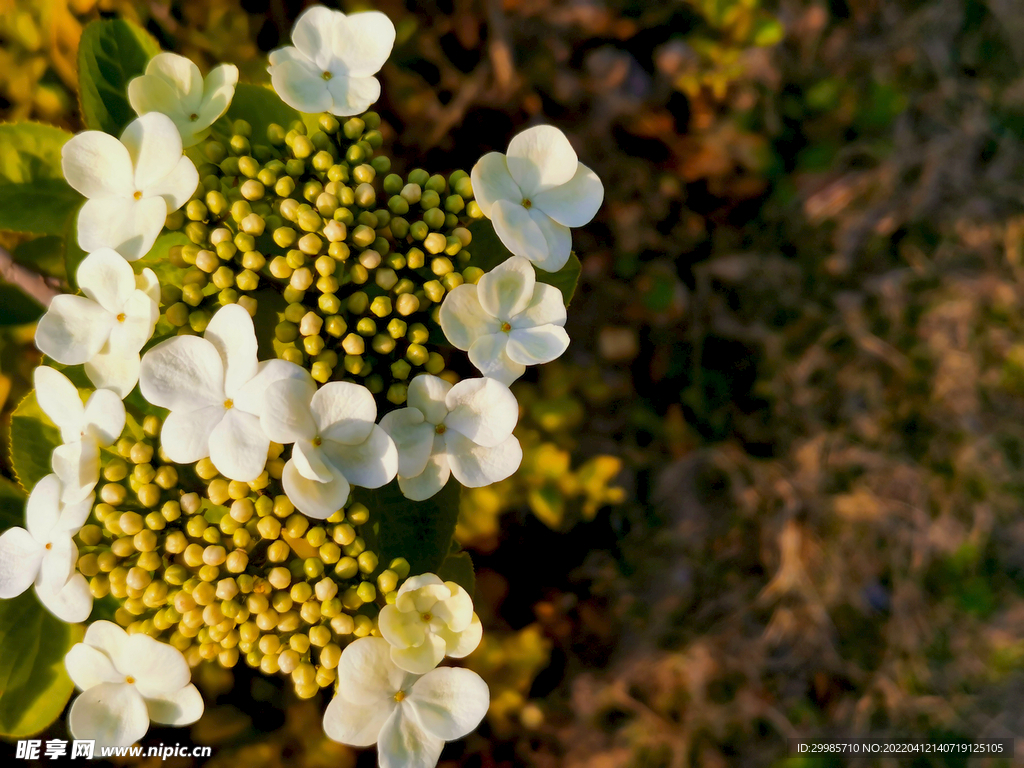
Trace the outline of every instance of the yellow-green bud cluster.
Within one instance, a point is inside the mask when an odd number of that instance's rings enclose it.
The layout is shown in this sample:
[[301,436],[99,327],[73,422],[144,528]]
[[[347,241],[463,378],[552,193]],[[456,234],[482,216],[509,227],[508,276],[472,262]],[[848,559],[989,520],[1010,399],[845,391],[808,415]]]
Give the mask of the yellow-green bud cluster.
[[316,381],[354,380],[397,406],[405,402],[408,380],[418,372],[445,375],[445,358],[435,342],[442,337],[436,314],[445,294],[464,282],[476,282],[484,272],[472,264],[470,222],[482,216],[467,173],[458,169],[447,177],[416,169],[404,176],[391,172],[391,160],[378,153],[383,141],[378,114],[371,112],[344,120],[321,114],[313,131],[300,120],[287,127],[271,124],[265,137],[253,137],[250,125],[239,120],[227,145],[213,138],[201,145],[200,185],[181,216],[170,216],[167,225],[181,227],[190,243],[171,249],[171,262],[183,269],[182,286],[164,288],[164,318],[181,333],[201,333],[220,304],[239,303],[255,317],[260,310],[276,313],[265,326],[274,330],[271,342],[278,357],[307,367]]
[[279,672],[291,677],[299,696],[310,697],[333,682],[342,647],[351,639],[377,633],[376,618],[379,608],[395,598],[397,585],[410,571],[404,558],[383,564],[361,535],[371,518],[366,506],[351,502],[326,521],[310,520],[298,512],[280,488],[282,446],[272,443],[265,472],[252,483],[223,479],[208,458],[184,468],[168,462],[157,445],[161,421],[153,415],[144,419],[140,438],[122,437],[105,457],[93,515],[78,534],[79,568],[99,606],[107,605],[113,619],[130,633],[143,632],[181,649],[193,667],[206,659],[230,668],[241,661],[268,674]]

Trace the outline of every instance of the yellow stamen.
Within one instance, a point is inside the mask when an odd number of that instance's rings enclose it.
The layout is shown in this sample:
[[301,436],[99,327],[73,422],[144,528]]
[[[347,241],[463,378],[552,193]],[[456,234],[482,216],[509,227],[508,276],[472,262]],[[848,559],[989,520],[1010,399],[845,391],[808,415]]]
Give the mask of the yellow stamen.
[[134,194],[134,199],[139,201],[142,197],[142,192],[137,190]]
[[423,622],[428,623],[432,620],[433,617],[431,613],[428,612],[421,615]]
[[121,323],[125,322],[126,318],[126,314],[124,313],[119,313],[116,318],[119,323]]
[[313,445],[317,447],[321,446],[322,444],[322,439],[319,435],[315,437],[314,437],[312,441]]
[[399,690],[393,697],[396,702],[402,702],[406,697],[406,692]]
[[130,676],[126,676],[126,679],[125,677],[126,682],[130,684],[134,684],[136,682],[134,677]]
[[223,404],[225,409],[232,409],[234,404],[232,399],[226,399]]
[[197,121],[199,117],[197,113],[192,113],[189,118],[191,122],[193,122]]
[[446,426],[442,423],[443,424],[438,424],[435,428],[435,430],[436,434],[440,435],[445,433],[446,431]]
[[522,206],[527,209],[530,209],[532,206],[532,202],[529,198],[524,198],[522,201]]
[[325,70],[322,74],[322,78],[326,81],[327,81],[331,80],[333,76],[331,72]]
[[501,329],[502,332],[508,333],[510,332],[512,328],[510,324],[506,322],[502,324]]

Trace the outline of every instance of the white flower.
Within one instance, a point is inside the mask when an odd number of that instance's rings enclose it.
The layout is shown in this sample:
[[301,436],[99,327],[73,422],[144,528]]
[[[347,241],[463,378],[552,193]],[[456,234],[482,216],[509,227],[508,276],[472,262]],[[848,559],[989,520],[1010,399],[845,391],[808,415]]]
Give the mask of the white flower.
[[460,659],[476,649],[482,637],[482,624],[473,609],[472,597],[456,582],[443,582],[437,575],[428,573],[415,576],[407,580],[398,591],[396,602],[382,608],[379,615],[379,629],[382,636],[391,646],[391,659],[400,669],[416,674],[423,674],[436,667],[446,655]]
[[423,374],[413,379],[408,388],[407,407],[390,412],[381,421],[380,426],[392,436],[398,449],[398,481],[406,498],[417,500],[429,498],[443,488],[451,473],[465,487],[481,487],[507,478],[520,466],[523,452],[512,431],[518,419],[518,404],[510,390],[495,379],[483,378],[465,380],[453,386],[437,376]]
[[528,260],[520,256],[513,256],[480,278],[478,284],[462,284],[446,296],[440,310],[440,324],[448,341],[461,350],[468,351],[470,360],[484,375],[509,385],[523,374],[526,366],[550,362],[560,356],[570,343],[563,326],[567,320],[561,292],[552,286],[537,282],[534,269]]
[[491,219],[496,233],[512,254],[525,256],[546,271],[558,271],[566,264],[571,252],[571,236],[569,228],[583,226],[594,217],[603,199],[603,185],[594,172],[581,163],[565,135],[555,127],[544,125],[526,129],[511,140],[507,155],[491,152],[485,155],[474,165],[471,174],[474,196],[485,216]]
[[61,484],[56,475],[52,474],[39,480],[26,503],[26,529],[14,526],[0,536],[0,598],[10,598],[18,596],[34,583],[36,593],[42,604],[61,620],[70,623],[80,623],[87,619],[92,609],[93,600],[86,578],[75,571],[78,551],[72,537],[80,530],[89,515],[94,497],[90,495],[80,502],[69,505],[61,505]]
[[274,89],[285,103],[304,113],[328,112],[341,116],[357,115],[367,109],[380,97],[380,82],[373,76],[379,71],[389,56],[395,41],[395,27],[385,14],[373,11],[347,15],[315,4],[298,16],[292,31],[293,47],[284,47],[271,52],[269,70]]
[[197,170],[190,159],[183,157],[181,136],[171,119],[161,113],[149,113],[138,118],[128,125],[119,140],[101,131],[86,131],[73,137],[62,147],[62,166],[64,175],[69,184],[88,199],[78,214],[77,231],[79,245],[87,254],[102,248],[113,248],[129,261],[138,260],[150,250],[163,227],[166,217],[186,203],[197,187],[199,180]]
[[128,98],[133,109],[140,115],[152,112],[163,113],[173,121],[179,132],[184,147],[190,147],[198,143],[209,135],[211,125],[226,112],[233,98],[238,78],[238,68],[232,64],[223,64],[211,70],[204,81],[198,67],[188,58],[170,52],[162,52],[150,59],[144,74],[131,80],[128,85]]
[[448,667],[435,669],[422,676],[406,673],[391,661],[388,643],[381,638],[363,637],[347,646],[341,656],[337,671],[337,693],[326,709],[323,722],[324,732],[333,740],[356,747],[377,745],[380,768],[431,768],[435,766],[446,741],[461,738],[476,728],[486,713],[489,705],[489,692],[486,684],[476,673],[466,669]]
[[121,434],[126,421],[126,412],[120,397],[110,390],[98,389],[92,393],[84,407],[75,385],[63,374],[47,366],[40,366],[35,369],[33,378],[38,405],[60,429],[64,444],[53,450],[52,465],[55,473],[62,483],[62,503],[72,504],[82,500],[91,493],[99,479],[100,461],[99,449],[113,444]]
[[348,498],[351,484],[369,488],[377,488],[391,481],[396,475],[398,464],[396,447],[387,433],[375,424],[376,405],[372,395],[364,386],[345,382],[330,382],[319,389],[308,379],[280,381],[266,388],[266,404],[261,421],[265,432],[272,440],[283,444],[294,443],[291,457],[284,467],[282,478],[283,489],[297,509],[310,517],[324,520],[342,507]]
[[82,642],[72,647],[65,658],[65,665],[72,680],[83,693],[72,703],[68,716],[68,726],[74,738],[95,740],[98,746],[128,746],[145,736],[151,721],[159,724],[181,726],[196,722],[204,712],[203,698],[190,680],[190,670],[182,652],[143,633],[128,635],[122,628],[108,621],[96,621],[89,626]]
[[130,266],[115,250],[104,248],[92,253],[81,262],[75,275],[84,296],[63,294],[55,297],[37,325],[35,337],[36,346],[45,354],[63,365],[85,364],[85,372],[95,386],[115,391],[122,399],[128,395],[138,381],[140,361],[139,352],[152,335],[159,316],[160,287],[155,274],[148,267],[137,277]]
[[265,390],[270,383],[285,378],[309,378],[309,373],[295,364],[280,360],[258,362],[256,338],[251,316],[240,305],[226,305],[213,316],[202,338],[194,336],[178,336],[160,343],[146,353],[141,362],[140,390],[148,402],[170,410],[161,430],[161,445],[172,462],[185,464],[209,457],[217,470],[230,479],[248,482],[257,478],[265,467],[270,441],[261,428],[260,420]]

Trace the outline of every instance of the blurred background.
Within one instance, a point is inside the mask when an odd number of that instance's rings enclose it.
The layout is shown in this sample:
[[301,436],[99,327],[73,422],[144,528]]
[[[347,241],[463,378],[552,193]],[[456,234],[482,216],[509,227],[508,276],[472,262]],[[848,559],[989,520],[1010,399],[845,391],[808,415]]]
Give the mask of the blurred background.
[[[446,748],[441,765],[591,768],[788,765],[786,737],[811,735],[1024,736],[1024,311],[1024,2],[1018,0],[476,0],[340,3],[341,9],[386,11],[399,31],[378,107],[397,171],[465,169],[534,122],[557,124],[606,185],[606,202],[593,223],[573,233],[584,276],[568,317],[572,344],[564,358],[515,384],[524,411],[517,433],[527,450],[521,472],[498,486],[465,493],[458,536],[477,564],[477,605],[486,629],[484,644],[466,662],[491,685],[493,705],[479,732]],[[129,17],[205,69],[222,60],[238,64],[246,80],[265,81],[265,52],[283,43],[304,2],[296,0],[0,0],[0,119],[40,120],[78,131],[75,50],[84,23],[101,16]],[[212,745],[211,766],[371,766],[377,758],[327,741],[318,724],[325,701],[299,702],[283,682],[239,669],[199,668],[208,714],[188,732],[152,730],[145,741]],[[0,387],[5,429],[38,361],[30,325],[43,309],[17,289],[0,286]],[[0,243],[17,263],[34,264],[32,242],[5,233]],[[44,264],[46,288],[61,287],[62,264]],[[921,757],[914,765],[961,764],[962,758]],[[60,721],[46,735],[67,737]]]

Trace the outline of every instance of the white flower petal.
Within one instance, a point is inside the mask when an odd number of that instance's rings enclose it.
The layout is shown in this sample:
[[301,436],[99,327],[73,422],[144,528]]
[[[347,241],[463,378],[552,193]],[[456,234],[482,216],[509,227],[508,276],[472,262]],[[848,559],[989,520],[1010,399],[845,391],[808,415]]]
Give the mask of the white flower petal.
[[313,5],[298,16],[292,28],[291,37],[294,46],[309,60],[325,67],[332,50],[334,33],[338,18],[344,15],[320,5]]
[[145,198],[155,198],[160,197],[166,205],[166,213],[171,213],[182,207],[190,198],[197,188],[199,180],[198,171],[192,161],[187,156],[182,156],[167,175],[148,186],[143,190]]
[[534,365],[548,363],[562,355],[568,347],[570,339],[564,328],[554,325],[544,325],[533,328],[513,330],[509,335],[509,341],[506,349],[506,353],[512,361],[527,365]]
[[266,390],[273,383],[288,379],[293,379],[306,382],[309,388],[309,393],[303,402],[304,408],[308,409],[309,400],[315,387],[309,372],[296,364],[277,359],[259,362],[256,375],[243,385],[234,395],[234,407],[260,417],[264,413]]
[[39,480],[31,492],[27,501],[25,514],[27,531],[34,537],[37,542],[45,543],[53,529],[58,525],[60,518],[60,499],[62,491],[61,483],[56,474],[50,474]]
[[292,449],[291,461],[302,476],[319,483],[330,483],[334,475],[334,470],[326,464],[321,449],[304,440],[295,442]]
[[38,366],[33,373],[33,383],[36,393],[36,399],[41,409],[60,430],[64,441],[79,440],[86,424],[85,410],[77,389],[65,375],[48,366]]
[[[421,593],[431,594],[433,602],[449,597],[451,590],[425,590],[426,587],[442,587],[445,582],[436,574],[428,572],[409,577],[399,589],[396,595],[396,606],[403,611],[417,610],[415,600]],[[431,606],[423,605],[424,610]],[[402,602],[407,599],[412,602]]]
[[482,446],[493,446],[502,442],[510,435],[518,420],[518,403],[508,387],[493,379],[479,378],[464,380],[453,386],[446,397],[446,405],[449,411],[444,423],[449,431],[453,430]]
[[408,691],[416,678],[395,666],[390,659],[390,644],[381,637],[364,637],[351,642],[343,651],[337,669],[337,692],[346,702],[379,706],[389,700],[394,701],[393,696],[399,691]]
[[133,164],[135,190],[141,190],[148,197],[146,190],[160,182],[171,173],[180,159],[182,150],[180,135],[172,120],[167,116],[158,112],[151,112],[138,117],[127,126],[121,136],[121,143],[127,148]]
[[419,409],[428,423],[436,425],[443,422],[448,412],[445,402],[445,398],[453,386],[441,378],[428,374],[422,374],[415,377],[408,387],[407,400],[408,406]]
[[529,128],[520,133],[510,141],[506,158],[510,174],[528,198],[544,191],[568,183],[573,177],[578,167],[578,157],[563,132],[549,124]]
[[73,646],[65,657],[64,663],[70,678],[80,690],[86,690],[102,683],[124,682],[124,676],[118,672],[107,655],[100,650],[81,641]]
[[420,725],[410,707],[400,705],[392,714],[381,730],[378,743],[379,768],[434,768],[444,747],[444,741],[426,732]]
[[191,674],[190,669],[182,653],[171,645],[159,641],[145,634],[138,633],[129,636],[122,646],[122,656],[117,659],[118,669],[133,677],[139,693],[145,698],[168,696],[174,694],[190,683]]
[[211,462],[228,479],[249,482],[255,479],[262,473],[266,463],[270,441],[261,428],[259,418],[235,408],[226,409],[223,417],[211,433],[209,442]]
[[93,357],[102,349],[108,338],[115,319],[97,303],[85,297],[62,294],[53,298],[47,311],[39,320],[35,335],[36,346],[46,355],[65,365],[76,365],[84,363]]
[[344,444],[331,440],[324,440],[322,448],[329,461],[351,484],[367,488],[379,488],[392,480],[397,476],[398,458],[397,449],[389,435],[377,425],[372,425],[370,435],[364,442],[353,445]]
[[224,390],[228,398],[233,398],[243,386],[256,375],[258,367],[257,352],[257,342],[252,318],[244,308],[237,304],[229,304],[216,312],[204,332],[204,338],[213,344],[222,359],[225,372]]
[[[160,52],[150,60],[145,70],[146,76],[157,78],[171,88],[180,109],[184,114],[199,111],[204,93],[204,83],[198,66],[186,57],[167,52]],[[155,111],[164,111],[162,108]]]
[[215,405],[223,408],[225,398],[224,391],[224,371],[222,359],[216,348],[210,341],[191,336],[178,336],[161,343],[149,350],[142,359],[140,381],[141,392],[149,403],[172,410],[192,410]]
[[396,31],[392,22],[384,13],[374,11],[349,14],[335,21],[331,43],[334,55],[343,63],[349,75],[356,78],[371,76],[380,70],[390,55],[395,41]]
[[482,638],[482,625],[477,614],[473,613],[469,625],[465,628],[457,632],[444,628],[438,633],[446,642],[446,655],[453,658],[462,658],[473,652],[479,645]]
[[195,685],[190,684],[174,692],[166,695],[145,697],[150,720],[158,724],[176,726],[184,726],[195,722],[201,718],[205,709],[202,697]]
[[196,123],[204,128],[210,126],[226,112],[230,105],[234,95],[239,75],[237,67],[231,64],[222,64],[211,70],[205,79],[204,86],[203,101],[198,113],[198,119]]
[[526,309],[533,297],[536,278],[534,269],[529,260],[521,256],[512,256],[481,277],[477,285],[477,297],[484,311],[502,322],[508,322],[514,316]]
[[432,633],[425,635],[424,641],[419,645],[407,647],[391,646],[391,658],[396,666],[412,674],[422,675],[434,669],[444,658],[446,645],[444,639]]
[[472,670],[445,667],[426,674],[414,684],[407,700],[414,709],[424,729],[438,738],[446,740],[460,739],[475,729],[486,714],[490,703],[488,687],[482,678]]
[[45,551],[40,543],[25,529],[15,527],[7,530],[0,537],[0,598],[7,599],[20,595],[34,582],[39,571],[43,555]]
[[547,256],[537,259],[531,259],[539,268],[549,272],[557,272],[563,268],[568,261],[572,250],[572,241],[570,229],[556,222],[538,208],[534,207],[529,210],[530,219],[535,223],[545,239],[547,250]]
[[128,298],[136,289],[136,277],[130,265],[115,251],[109,248],[102,248],[89,254],[80,264],[76,272],[76,278],[79,286],[85,295],[96,302],[106,310],[115,315],[121,311]]
[[62,488],[61,501],[67,504],[73,504],[82,500],[92,492],[99,479],[100,459],[99,448],[94,438],[86,437],[85,439],[59,446],[53,450],[51,460],[54,472],[60,480]]
[[436,617],[442,620],[449,629],[455,632],[463,632],[471,623],[474,615],[472,598],[466,590],[455,582],[449,581],[443,584],[451,591],[451,596],[440,601],[432,608],[431,613]]
[[100,446],[105,447],[110,445],[119,438],[126,422],[126,413],[123,403],[118,395],[108,389],[98,389],[88,399],[84,413],[84,419],[88,426],[90,435],[96,439]]
[[434,426],[425,422],[421,410],[414,408],[402,408],[388,413],[381,420],[380,427],[390,435],[398,452],[398,475],[412,477],[423,472],[430,456],[436,432]]
[[340,695],[336,695],[327,706],[323,720],[323,728],[326,735],[334,741],[356,747],[364,747],[376,744],[381,730],[397,705],[392,699],[390,705],[386,702],[367,704],[359,704],[348,701]]
[[81,573],[73,573],[67,583],[57,591],[52,591],[38,583],[35,588],[36,595],[42,604],[62,622],[74,624],[81,623],[87,620],[92,611],[93,603],[93,598],[89,588],[88,582]]
[[151,299],[155,306],[156,314],[154,321],[159,317],[159,304],[161,300],[161,295],[160,284],[156,274],[151,268],[144,268],[141,272],[135,276],[136,280],[136,288],[144,293]]
[[434,495],[444,487],[451,475],[444,436],[440,435],[435,435],[432,451],[423,472],[413,477],[398,476],[399,486],[405,498],[416,501],[427,499]]
[[464,283],[448,293],[441,304],[439,321],[446,338],[456,348],[466,351],[482,336],[499,332],[502,324],[484,309],[478,296],[478,286]]
[[286,104],[302,112],[313,113],[327,111],[333,104],[333,99],[322,76],[322,72],[313,65],[296,59],[291,59],[270,67],[271,80],[274,90]]
[[273,50],[269,53],[268,58],[269,67],[275,67],[287,61],[295,61],[316,67],[315,62],[293,46],[287,46]]
[[450,432],[445,435],[448,448],[448,456],[452,473],[460,483],[467,487],[482,487],[507,478],[517,470],[522,460],[522,449],[517,439],[513,435],[497,446],[490,448],[485,448],[465,438],[456,432]]
[[469,350],[469,360],[479,371],[483,376],[495,379],[508,387],[525,372],[525,366],[510,359],[506,352],[509,336],[505,333],[500,332],[479,338]]
[[595,173],[588,167],[579,163],[573,177],[567,182],[538,193],[532,198],[533,205],[545,213],[558,223],[568,227],[580,227],[592,220],[602,203],[604,195],[603,184]]
[[421,645],[426,639],[426,633],[427,625],[416,612],[399,610],[395,605],[386,605],[381,609],[378,619],[378,623],[381,636],[391,645],[400,648],[407,648]]
[[68,727],[75,739],[95,741],[97,749],[103,746],[129,746],[145,736],[149,726],[148,711],[144,700],[133,685],[123,683],[104,683],[93,687],[79,695],[72,704],[68,716]]
[[61,151],[63,175],[69,184],[87,198],[106,197],[110,196],[128,198],[134,193],[134,174],[131,157],[125,146],[116,138],[101,131],[85,131],[74,136],[64,144]]
[[79,213],[77,221],[77,235],[79,246],[88,253],[104,247],[113,248],[129,261],[135,261],[146,255],[152,247],[163,227],[168,212],[163,198],[144,198],[140,199],[106,197],[90,199],[85,203]]
[[53,531],[60,531],[72,536],[78,533],[88,519],[95,498],[94,494],[89,494],[80,501],[71,503],[64,503],[60,510],[59,517]]
[[373,396],[365,386],[347,382],[329,382],[316,391],[310,402],[310,409],[316,422],[319,434],[323,439],[349,445],[357,445],[362,443],[370,436],[376,417],[376,404]]
[[83,639],[84,643],[103,652],[111,661],[119,674],[123,675],[127,674],[124,668],[120,666],[120,660],[126,659],[126,644],[129,636],[125,630],[111,621],[100,620],[90,624]]
[[549,324],[564,326],[567,318],[562,292],[553,286],[539,282],[535,284],[533,296],[529,304],[525,309],[510,320],[510,324],[513,329],[529,328]]
[[515,255],[523,256],[536,263],[550,259],[548,243],[539,226],[535,223],[528,210],[521,205],[505,200],[497,200],[491,207],[490,216],[495,232],[505,247]]
[[317,434],[317,426],[310,409],[310,401],[317,389],[311,378],[290,378],[277,381],[266,387],[264,397],[264,405],[261,417],[261,425],[266,435],[273,441],[284,444],[300,441],[311,441]]
[[339,473],[332,473],[332,480],[327,483],[321,483],[304,477],[298,470],[293,460],[289,460],[285,465],[282,476],[282,485],[285,493],[296,509],[309,517],[321,520],[329,517],[344,506],[349,496],[350,486],[346,478]]
[[154,112],[162,113],[171,118],[179,132],[189,129],[187,118],[180,94],[176,90],[163,76],[152,74],[144,74],[134,78],[128,83],[127,93],[130,104],[138,115]]
[[155,320],[159,313],[154,313],[154,304],[151,298],[142,290],[133,290],[126,301],[122,312],[117,315],[111,329],[108,345],[111,353],[126,356],[137,355],[142,348],[151,337],[155,326]]
[[116,352],[111,350],[108,344],[89,361],[85,363],[84,369],[87,376],[96,387],[102,388],[112,391],[119,397],[123,399],[133,390],[139,378],[141,363],[138,352],[131,354]]
[[188,464],[210,456],[210,437],[224,416],[225,411],[222,406],[208,406],[195,411],[173,411],[166,417],[161,432],[161,445],[172,462],[182,464]]
[[484,215],[491,219],[491,208],[496,201],[504,200],[521,205],[525,196],[510,174],[504,154],[496,152],[489,152],[479,159],[470,173],[474,196]]
[[70,535],[65,532],[54,531],[44,544],[44,552],[35,584],[49,594],[57,592],[67,583],[77,561],[78,551]]
[[380,82],[374,77],[352,77],[345,75],[336,75],[325,83],[332,100],[332,105],[328,111],[335,115],[342,116],[352,116],[364,112],[379,99],[381,91]]

